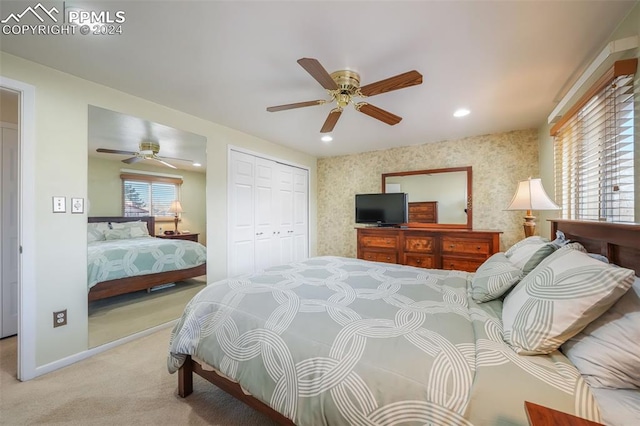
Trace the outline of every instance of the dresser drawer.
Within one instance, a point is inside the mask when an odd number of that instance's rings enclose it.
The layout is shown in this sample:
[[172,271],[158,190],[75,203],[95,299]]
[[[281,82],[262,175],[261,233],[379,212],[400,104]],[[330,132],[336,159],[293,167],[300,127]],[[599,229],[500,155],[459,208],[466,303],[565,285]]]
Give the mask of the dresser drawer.
[[483,259],[468,258],[464,258],[449,256],[442,256],[442,269],[449,270],[458,270],[470,272],[475,272],[477,269],[484,261]]
[[491,252],[491,245],[490,241],[448,237],[443,237],[442,242],[442,253],[463,253],[470,254],[489,255]]
[[432,253],[434,250],[434,237],[414,236],[405,236],[404,250],[407,252]]
[[366,251],[362,251],[361,258],[365,260],[381,262],[390,263],[397,263],[397,256],[396,252],[386,252]]
[[392,236],[362,235],[360,239],[360,243],[362,247],[381,248],[390,248],[394,249],[398,248],[398,236]]
[[404,264],[410,266],[420,267],[427,268],[434,268],[435,262],[434,256],[430,255],[420,254],[416,254],[413,253],[409,254],[405,254]]

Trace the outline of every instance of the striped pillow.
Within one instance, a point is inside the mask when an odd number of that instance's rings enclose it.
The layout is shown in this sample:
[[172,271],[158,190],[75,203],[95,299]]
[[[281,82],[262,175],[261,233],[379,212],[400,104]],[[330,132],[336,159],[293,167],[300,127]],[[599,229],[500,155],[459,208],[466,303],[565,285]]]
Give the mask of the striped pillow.
[[474,300],[481,303],[496,299],[501,296],[520,280],[522,276],[522,271],[507,259],[504,253],[499,252],[494,254],[481,265],[476,272],[472,280],[471,287],[471,295]]
[[555,350],[564,342],[575,335],[604,312],[623,295],[633,283],[635,275],[634,271],[601,262],[568,245],[559,249],[545,259],[528,275],[521,281],[505,299],[502,312],[505,341],[517,352],[525,355],[550,353]]

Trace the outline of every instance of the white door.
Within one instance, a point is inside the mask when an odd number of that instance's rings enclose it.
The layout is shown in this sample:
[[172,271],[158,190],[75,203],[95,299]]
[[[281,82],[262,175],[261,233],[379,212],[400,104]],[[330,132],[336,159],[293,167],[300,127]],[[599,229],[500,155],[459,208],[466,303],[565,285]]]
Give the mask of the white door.
[[255,181],[255,157],[231,150],[229,201],[230,205],[229,214],[229,246],[228,275],[233,276],[254,271],[255,229],[254,214],[255,208],[254,203]]
[[293,234],[293,222],[294,218],[293,205],[293,176],[294,167],[277,163],[277,179],[276,183],[277,189],[278,217],[278,226],[275,231],[277,239],[276,248],[275,252],[279,254],[276,264],[285,264],[294,261]]
[[1,127],[0,152],[1,176],[0,223],[1,231],[0,235],[1,271],[1,291],[0,295],[2,308],[0,328],[0,337],[5,337],[17,334],[18,330],[18,257],[19,253],[18,236],[18,177],[19,157],[18,134],[17,129]]
[[294,168],[293,181],[293,261],[300,261],[308,258],[308,171],[303,169]]
[[255,270],[261,270],[274,265],[273,241],[276,237],[274,236],[276,208],[275,202],[274,179],[276,163],[256,156],[255,191]]

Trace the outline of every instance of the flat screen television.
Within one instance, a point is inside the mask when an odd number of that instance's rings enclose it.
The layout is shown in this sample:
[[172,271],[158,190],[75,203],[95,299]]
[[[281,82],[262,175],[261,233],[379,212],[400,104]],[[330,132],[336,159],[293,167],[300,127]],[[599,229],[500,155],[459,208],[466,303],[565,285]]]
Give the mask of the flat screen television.
[[392,226],[408,222],[408,199],[406,193],[378,193],[376,194],[355,194],[355,219],[356,223],[365,224],[374,224],[380,226]]

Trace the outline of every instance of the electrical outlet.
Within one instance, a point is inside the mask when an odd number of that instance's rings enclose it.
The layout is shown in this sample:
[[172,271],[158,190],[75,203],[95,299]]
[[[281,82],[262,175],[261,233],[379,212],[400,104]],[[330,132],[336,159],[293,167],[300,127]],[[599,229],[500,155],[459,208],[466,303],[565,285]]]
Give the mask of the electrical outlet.
[[66,309],[61,311],[53,312],[53,328],[62,326],[67,325],[67,311]]

